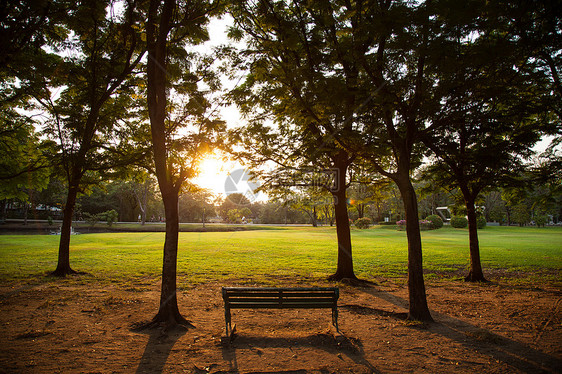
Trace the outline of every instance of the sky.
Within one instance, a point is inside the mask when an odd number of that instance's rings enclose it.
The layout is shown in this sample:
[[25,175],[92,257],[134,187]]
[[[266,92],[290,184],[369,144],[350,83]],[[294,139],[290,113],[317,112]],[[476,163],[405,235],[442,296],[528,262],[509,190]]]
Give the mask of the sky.
[[[203,160],[200,165],[200,174],[191,181],[196,184],[211,191],[214,195],[222,197],[232,193],[241,193],[248,198],[251,202],[265,200],[266,196],[262,193],[257,194],[253,191],[259,186],[259,181],[252,181],[247,169],[241,164],[228,158],[228,156],[217,151],[208,155]],[[226,15],[219,19],[215,18],[211,20],[208,27],[210,40],[202,45],[194,47],[194,50],[205,53],[210,51],[215,47],[226,44],[231,44],[227,36],[228,26],[234,22],[230,16]],[[233,128],[241,126],[245,124],[245,122],[237,109],[235,105],[220,106],[218,109],[220,116],[226,123],[228,128]],[[244,77],[242,72],[239,80],[230,80],[225,77],[222,82],[225,88],[233,88]]]

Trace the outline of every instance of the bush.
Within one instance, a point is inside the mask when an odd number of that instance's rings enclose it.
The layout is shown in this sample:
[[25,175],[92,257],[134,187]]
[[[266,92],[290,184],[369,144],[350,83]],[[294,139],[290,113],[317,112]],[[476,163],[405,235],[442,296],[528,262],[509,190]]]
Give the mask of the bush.
[[396,222],[397,227],[399,231],[405,230],[406,226],[406,220],[400,220]]
[[487,223],[485,217],[481,216],[477,218],[477,228],[479,229],[483,229],[485,228]]
[[420,220],[419,222],[420,230],[423,231],[431,230],[433,229],[433,225],[431,221],[427,220]]
[[88,225],[89,226],[93,228],[100,220],[102,220],[101,214],[91,214],[87,212],[84,212],[82,215],[84,219],[84,220]]
[[368,229],[369,227],[372,223],[371,219],[367,217],[362,217],[364,218],[358,218],[355,222],[355,226],[360,229]]
[[104,217],[108,226],[111,227],[113,223],[117,221],[119,216],[118,212],[114,210],[110,210],[103,213],[102,214]]
[[451,226],[455,228],[466,228],[468,224],[468,220],[464,217],[457,216],[453,216],[450,221]]
[[427,221],[430,221],[433,229],[438,229],[443,227],[443,220],[437,215],[431,215],[426,218]]

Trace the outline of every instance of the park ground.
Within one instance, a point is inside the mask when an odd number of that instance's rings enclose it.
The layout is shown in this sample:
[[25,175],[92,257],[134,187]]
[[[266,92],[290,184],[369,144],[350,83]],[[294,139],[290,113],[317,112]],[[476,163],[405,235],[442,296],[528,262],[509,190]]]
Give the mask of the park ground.
[[[446,277],[429,276],[426,284],[429,304],[435,323],[407,322],[407,290],[405,277],[375,274],[369,277],[370,284],[354,285],[340,283],[339,319],[341,336],[330,325],[330,310],[234,311],[233,320],[237,325],[237,337],[229,344],[220,343],[224,332],[224,313],[220,287],[237,285],[334,286],[311,271],[297,278],[290,272],[265,276],[258,267],[253,278],[244,267],[239,267],[240,279],[232,275],[193,278],[191,283],[180,281],[179,307],[195,328],[164,331],[160,329],[136,330],[139,324],[149,320],[155,314],[159,299],[159,276],[150,272],[126,279],[110,273],[91,272],[60,280],[37,273],[23,260],[19,269],[11,263],[13,275],[8,276],[4,267],[0,289],[0,372],[7,373],[290,373],[450,373],[558,373],[562,371],[562,292],[559,267],[534,271],[530,268],[519,267],[515,270],[490,265],[486,270],[490,283],[469,284],[461,280],[463,269],[452,270]],[[88,250],[78,245],[74,255],[81,266],[96,270],[98,265],[78,252]],[[111,269],[113,264],[109,261],[101,266]]]

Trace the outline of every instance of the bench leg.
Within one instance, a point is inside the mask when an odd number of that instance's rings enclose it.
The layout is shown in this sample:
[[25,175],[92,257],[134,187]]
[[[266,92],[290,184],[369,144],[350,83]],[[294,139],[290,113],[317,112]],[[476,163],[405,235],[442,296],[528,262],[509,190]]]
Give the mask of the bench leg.
[[231,319],[230,309],[226,308],[225,309],[225,316],[226,332],[226,336],[229,337],[232,332]]
[[338,312],[337,308],[333,308],[332,311],[332,323],[335,327],[337,332],[340,333],[338,323]]

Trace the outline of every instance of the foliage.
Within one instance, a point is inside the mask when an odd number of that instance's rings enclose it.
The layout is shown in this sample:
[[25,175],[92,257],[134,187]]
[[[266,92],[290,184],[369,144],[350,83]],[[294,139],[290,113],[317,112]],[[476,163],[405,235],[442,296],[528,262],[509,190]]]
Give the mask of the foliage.
[[109,227],[110,227],[114,224],[113,223],[117,222],[118,218],[118,213],[117,211],[112,209],[112,210],[107,211],[102,214],[103,218],[106,222]]
[[211,217],[216,215],[214,206],[212,203],[213,196],[209,191],[194,189],[179,196],[179,216],[180,222],[202,222],[203,217]]
[[511,218],[512,222],[519,224],[520,226],[524,226],[528,224],[531,220],[531,215],[529,207],[525,204],[524,203],[520,203],[514,206],[511,214]]
[[242,223],[242,214],[240,210],[238,209],[230,209],[227,213],[227,222],[232,223]]
[[537,227],[544,227],[548,221],[548,217],[547,216],[543,214],[539,214],[534,217],[534,221]]
[[104,212],[92,214],[87,212],[82,213],[83,218],[90,227],[94,227],[97,223],[101,221],[105,221],[110,228],[113,224],[113,223],[117,222],[119,215],[117,211],[112,209]]
[[93,228],[97,223],[103,219],[101,213],[93,214],[87,213],[89,212],[83,212],[82,215],[84,220],[88,225],[89,227]]
[[457,216],[453,216],[450,221],[450,225],[455,228],[466,228],[468,224],[468,221],[466,217]]
[[357,228],[362,229],[367,229],[371,226],[372,222],[370,218],[366,217],[362,217],[364,218],[358,218],[354,223]]
[[31,190],[38,192],[46,188],[49,182],[50,169],[47,155],[53,147],[51,142],[40,141],[39,135],[35,133],[34,121],[28,117],[18,114],[14,107],[6,104],[0,110],[0,199],[7,199],[16,198],[22,201],[27,201]]
[[431,222],[431,225],[433,229],[438,229],[443,227],[443,220],[437,215],[428,215],[430,216],[426,217],[426,220]]
[[491,221],[496,222],[497,222],[501,225],[506,223],[506,218],[505,207],[497,206],[495,206],[489,213],[489,217]]
[[223,219],[228,220],[229,218],[229,211],[235,209],[241,209],[242,207],[246,207],[251,205],[251,203],[247,197],[240,193],[232,193],[226,197],[220,206],[218,210],[220,215]]
[[[421,231],[433,230],[434,229],[433,222],[428,220],[419,220],[418,223]],[[406,229],[407,221],[405,220],[401,220],[396,222],[397,230],[402,231]]]

